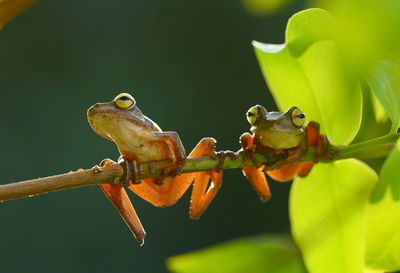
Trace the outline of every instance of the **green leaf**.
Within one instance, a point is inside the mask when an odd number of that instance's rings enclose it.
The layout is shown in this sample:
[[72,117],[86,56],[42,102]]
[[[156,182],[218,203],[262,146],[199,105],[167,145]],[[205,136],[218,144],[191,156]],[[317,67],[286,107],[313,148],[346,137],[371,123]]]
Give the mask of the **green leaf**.
[[299,247],[309,272],[338,273],[359,273],[363,272],[366,229],[366,216],[369,197],[372,189],[378,179],[376,173],[363,162],[353,159],[339,161],[329,164],[320,164],[315,166],[310,174],[305,178],[295,178],[290,195],[290,216],[293,236]]
[[393,131],[396,132],[397,128],[400,127],[400,67],[399,63],[392,61],[386,60],[382,60],[376,62],[375,68],[373,72],[367,79],[369,85],[380,102],[386,111],[392,122],[393,126]]
[[333,16],[330,15],[327,11],[320,9],[307,9],[309,10],[302,11],[294,15],[289,19],[286,31],[286,43],[290,50],[292,55],[297,56],[301,55],[308,47],[315,42],[325,40],[331,40],[335,39],[337,30],[337,24]]
[[367,238],[366,265],[373,269],[379,269],[387,271],[395,271],[400,270],[400,182],[399,170],[400,164],[400,140],[398,140],[395,148],[385,162],[380,174],[380,179],[373,192],[371,200],[372,203],[369,209],[368,229]]
[[385,110],[382,105],[376,97],[374,93],[372,91],[371,93],[371,100],[373,111],[375,116],[375,120],[379,123],[383,123],[387,121],[388,119],[388,115],[387,115]]
[[358,131],[361,121],[361,108],[362,104],[361,91],[358,82],[350,77],[343,64],[341,53],[336,43],[328,39],[335,36],[335,22],[328,12],[318,9],[310,9],[294,15],[289,21],[286,33],[286,44],[282,45],[268,44],[253,42],[258,60],[261,66],[264,77],[279,107],[282,111],[294,105],[300,107],[306,114],[308,120],[314,120],[321,123],[321,131],[327,134],[332,142],[336,144],[346,144],[350,143]]
[[306,271],[298,250],[290,238],[284,235],[263,235],[255,237],[240,239],[225,243],[202,250],[176,256],[172,257],[167,260],[167,267],[172,272],[177,272],[222,273],[240,273],[244,272],[261,273],[305,273]]

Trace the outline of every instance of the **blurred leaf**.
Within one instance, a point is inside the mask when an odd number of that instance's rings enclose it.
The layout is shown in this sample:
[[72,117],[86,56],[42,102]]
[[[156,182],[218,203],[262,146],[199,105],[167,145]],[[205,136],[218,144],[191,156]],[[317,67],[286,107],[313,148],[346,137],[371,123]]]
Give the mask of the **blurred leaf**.
[[302,252],[303,257],[310,273],[318,272],[329,273],[329,272],[354,273],[362,272],[364,264],[364,249],[366,230],[366,219],[367,207],[370,193],[378,178],[375,172],[365,164],[354,159],[338,161],[330,164],[320,164],[314,167],[313,171],[305,178],[296,178],[292,187],[290,197],[290,215],[293,235]]
[[396,146],[386,161],[381,171],[379,181],[374,190],[371,199],[372,203],[369,209],[368,229],[367,238],[366,265],[373,269],[379,269],[387,271],[393,271],[400,270],[400,188],[399,177],[400,155],[400,140],[398,140]]
[[264,272],[273,273],[305,273],[306,271],[299,252],[290,238],[284,235],[264,235],[255,237],[240,239],[225,243],[202,250],[172,257],[167,260],[167,266],[171,272],[181,272],[218,273],[240,273],[245,272],[260,273]]
[[340,51],[336,44],[327,38],[335,36],[334,26],[335,22],[328,12],[318,9],[311,9],[295,14],[289,21],[286,33],[286,44],[282,45],[253,43],[257,57],[268,85],[281,111],[295,105],[299,107],[306,113],[308,120],[314,120],[321,123],[321,131],[327,134],[334,144],[348,144],[353,140],[359,128],[361,121],[361,107],[362,103],[361,92],[358,82],[350,78],[343,64]]
[[394,129],[397,129],[400,125],[400,68],[399,63],[392,61],[386,60],[382,60],[376,62],[375,68],[372,74],[367,80],[369,85],[384,108],[392,121]]
[[362,88],[362,120],[361,125],[356,137],[353,141],[355,143],[364,141],[384,135],[390,132],[391,123],[384,109],[368,85],[365,81],[363,81]]
[[371,101],[375,119],[378,123],[385,123],[388,119],[388,115],[387,115],[385,110],[382,105],[377,98],[373,92],[372,91],[370,95],[371,97]]
[[335,40],[337,29],[337,24],[334,18],[327,11],[320,9],[307,9],[309,10],[302,11],[294,15],[289,19],[286,30],[286,43],[292,55],[297,56],[301,55],[312,43],[324,40]]
[[0,0],[0,29],[10,20],[18,14],[23,11],[36,1],[34,0]]
[[278,11],[287,5],[288,3],[294,1],[292,0],[242,0],[242,2],[246,10],[250,13],[254,15],[259,16],[270,14]]
[[350,60],[357,71],[362,73],[369,70],[371,65],[375,59],[379,59],[388,54],[398,59],[400,58],[400,37],[397,32],[400,28],[400,1],[396,0],[338,0],[334,1],[328,0],[310,0],[312,6],[321,7],[330,11],[337,19],[341,27],[340,36],[340,42],[343,46],[342,47],[346,52],[346,57]]

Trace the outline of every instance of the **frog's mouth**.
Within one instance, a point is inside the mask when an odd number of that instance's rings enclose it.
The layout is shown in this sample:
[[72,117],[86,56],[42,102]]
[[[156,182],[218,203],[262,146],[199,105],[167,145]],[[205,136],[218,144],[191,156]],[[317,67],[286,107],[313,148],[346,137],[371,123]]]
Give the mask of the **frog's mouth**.
[[88,121],[93,130],[99,135],[103,137],[112,141],[113,141],[112,137],[111,136],[108,132],[106,124],[109,124],[111,121],[110,117],[103,111],[99,110],[96,104],[88,109],[87,114]]

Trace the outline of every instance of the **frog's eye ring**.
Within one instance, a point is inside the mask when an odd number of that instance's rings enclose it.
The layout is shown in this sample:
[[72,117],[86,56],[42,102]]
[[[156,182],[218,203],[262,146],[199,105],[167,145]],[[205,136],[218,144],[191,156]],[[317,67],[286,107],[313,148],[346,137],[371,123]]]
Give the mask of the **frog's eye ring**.
[[259,108],[258,106],[255,106],[251,107],[248,111],[246,115],[248,122],[252,125],[257,121],[259,114]]
[[117,107],[121,109],[126,109],[136,104],[135,100],[130,94],[126,93],[120,93],[122,94],[117,95],[115,99],[114,100]]
[[303,111],[297,107],[294,107],[291,113],[291,119],[294,126],[299,127],[303,126],[303,125],[305,121],[305,115]]

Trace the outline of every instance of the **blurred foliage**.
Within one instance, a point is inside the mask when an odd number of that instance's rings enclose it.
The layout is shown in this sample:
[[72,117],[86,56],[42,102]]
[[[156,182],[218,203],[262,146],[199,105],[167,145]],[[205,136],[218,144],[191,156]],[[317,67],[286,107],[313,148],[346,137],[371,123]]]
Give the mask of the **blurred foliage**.
[[262,44],[255,41],[254,46],[265,78],[281,112],[294,105],[299,107],[305,112],[308,120],[314,120],[321,122],[321,132],[327,134],[334,144],[349,144],[357,133],[361,120],[361,89],[357,82],[347,76],[337,45],[329,39],[330,35],[336,28],[334,18],[328,13],[319,9],[310,9],[297,14],[289,20],[286,31],[286,43],[282,45]]
[[[296,105],[302,108],[310,120],[319,120],[323,132],[336,144],[347,144],[353,141],[357,142],[381,136],[387,133],[395,134],[399,126],[400,92],[399,39],[397,33],[400,28],[400,1],[341,1],[313,1],[313,6],[326,7],[334,16],[321,9],[309,9],[296,14],[289,20],[286,30],[286,42],[282,44],[264,44],[257,41],[253,44],[265,79],[280,109],[285,110],[288,106]],[[353,158],[329,164],[317,164],[306,178],[296,178],[291,188],[290,201],[290,217],[293,236],[300,249],[308,271],[312,273],[323,272],[378,272],[399,270],[400,250],[398,246],[398,232],[399,204],[400,188],[397,184],[399,176],[396,170],[400,164],[399,143],[386,160],[377,159],[365,161],[373,168]],[[379,178],[374,170],[380,173]],[[203,250],[202,255],[208,252]],[[196,259],[193,253],[192,260]]]
[[[162,0],[106,1],[39,1],[7,24],[0,30],[0,93],[1,156],[0,167],[2,184],[63,173],[81,168],[90,168],[105,158],[117,159],[119,155],[115,145],[92,131],[86,119],[86,110],[96,102],[111,101],[119,92],[130,92],[145,115],[157,122],[163,130],[177,131],[188,153],[202,137],[211,136],[217,139],[217,150],[239,150],[238,137],[250,128],[244,114],[253,105],[260,103],[273,110],[276,106],[261,75],[250,43],[251,39],[278,41],[282,39],[286,21],[295,12],[304,8],[304,1],[295,1],[278,15],[270,17],[253,17],[246,12],[240,2],[207,0],[203,1]],[[97,186],[87,187],[1,203],[0,250],[2,272],[29,272],[33,269],[42,272],[166,272],[165,259],[170,256],[226,241],[234,238],[265,233],[285,232],[289,231],[288,202],[289,184],[272,183],[273,199],[267,204],[262,204],[240,170],[226,170],[224,174],[224,184],[217,196],[199,221],[191,221],[188,216],[190,191],[174,207],[157,208],[131,193],[130,197],[147,233],[144,247],[139,246],[117,212]]]
[[[374,70],[371,75],[367,80],[369,85],[378,99],[382,104],[387,113],[391,120],[393,125],[393,131],[396,132],[398,127],[400,127],[400,83],[400,65],[398,62],[389,60],[381,60],[376,62],[374,66]],[[375,109],[379,113],[380,109]]]
[[167,260],[167,266],[171,272],[179,273],[184,272],[201,273],[205,272],[212,273],[238,273],[245,272],[260,273],[264,272],[275,273],[285,273],[289,272],[296,273],[302,273],[306,271],[299,252],[290,237],[283,235],[262,235],[254,237],[243,238],[235,240],[202,250],[173,257]]
[[279,11],[291,2],[294,0],[242,0],[242,2],[246,10],[250,13],[257,16],[262,16],[274,13]]
[[291,189],[290,202],[290,216],[293,235],[303,254],[309,272],[335,272],[351,273],[362,272],[364,265],[364,259],[365,239],[367,227],[366,223],[368,202],[371,191],[378,179],[374,171],[362,162],[352,159],[336,161],[331,164],[318,164],[306,178],[295,178]]
[[399,178],[400,154],[400,140],[398,140],[396,147],[386,161],[379,176],[380,176],[379,182],[371,196],[371,205],[369,209],[369,219],[368,223],[369,227],[367,241],[366,263],[369,268],[377,270],[395,271],[400,269],[400,238],[399,234],[400,220],[400,187]]
[[[103,1],[94,5],[78,1],[41,2],[3,30],[0,36],[0,50],[3,54],[0,78],[3,98],[0,119],[2,125],[1,150],[4,156],[1,163],[4,182],[25,179],[93,165],[105,157],[118,156],[114,147],[96,136],[85,138],[79,132],[91,130],[84,118],[86,108],[97,101],[112,99],[117,92],[134,89],[134,95],[144,111],[166,128],[178,131],[188,150],[203,136],[210,135],[219,139],[220,150],[238,147],[237,136],[248,128],[243,115],[252,104],[265,104],[269,110],[275,106],[266,93],[248,42],[267,38],[274,43],[282,41],[284,23],[292,13],[303,8],[303,3],[286,0],[242,0],[247,10],[256,15],[269,14],[280,9],[281,15],[254,19],[245,14],[240,5],[229,2],[135,1],[128,3]],[[6,271],[26,271],[37,267],[42,272],[85,272],[89,270],[99,272],[162,271],[164,258],[250,233],[287,230],[287,184],[271,185],[274,198],[267,206],[261,206],[251,189],[239,183],[243,178],[237,172],[225,174],[225,186],[204,217],[198,222],[187,221],[187,199],[168,210],[159,210],[136,198],[135,205],[150,235],[144,248],[139,248],[118,216],[99,191],[88,188],[6,203],[1,205],[2,225],[2,269]],[[395,0],[314,0],[308,4],[329,11],[332,15],[320,9],[310,9],[294,15],[287,26],[285,44],[255,44],[256,53],[266,81],[278,105],[282,110],[295,104],[304,109],[309,119],[320,121],[323,131],[337,144],[357,142],[388,133],[391,121],[391,133],[396,132],[400,118],[400,67],[400,2]],[[378,182],[374,171],[360,161],[350,160],[316,166],[308,177],[294,181],[290,196],[290,218],[294,237],[309,272],[377,272],[399,270],[398,226],[400,189],[398,185],[399,144],[386,161],[368,162],[380,174]],[[236,241],[168,259],[169,269],[178,272],[230,271],[275,272],[305,272],[298,252],[285,236],[269,235]]]

